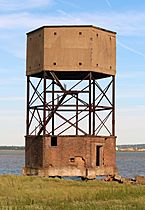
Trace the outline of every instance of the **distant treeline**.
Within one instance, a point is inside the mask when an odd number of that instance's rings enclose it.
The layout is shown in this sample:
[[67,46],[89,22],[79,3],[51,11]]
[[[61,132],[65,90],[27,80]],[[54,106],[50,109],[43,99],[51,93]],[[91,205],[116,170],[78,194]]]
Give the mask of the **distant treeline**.
[[[145,144],[136,144],[130,145],[132,144],[128,145],[117,145],[118,149],[130,148],[139,149],[145,148]],[[25,148],[25,146],[0,146],[0,150],[24,150]]]
[[0,150],[24,150],[26,148],[23,146],[0,146]]
[[133,148],[136,149],[134,148],[139,149],[145,148],[145,144],[131,144],[133,145],[129,144],[131,145],[117,145],[118,149],[131,148]]

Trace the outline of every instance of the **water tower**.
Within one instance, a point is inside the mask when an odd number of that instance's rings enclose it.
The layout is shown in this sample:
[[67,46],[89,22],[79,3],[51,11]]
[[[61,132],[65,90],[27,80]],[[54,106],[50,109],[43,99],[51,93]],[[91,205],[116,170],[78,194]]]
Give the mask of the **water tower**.
[[115,129],[115,85],[116,63],[116,33],[111,31],[100,28],[90,25],[72,26],[45,26],[32,31],[27,34],[27,63],[26,67],[27,83],[27,118],[26,122],[25,153],[25,162],[24,175],[52,176],[80,176],[86,178],[94,178],[98,175],[113,175],[116,170],[116,161],[115,148],[116,144]]

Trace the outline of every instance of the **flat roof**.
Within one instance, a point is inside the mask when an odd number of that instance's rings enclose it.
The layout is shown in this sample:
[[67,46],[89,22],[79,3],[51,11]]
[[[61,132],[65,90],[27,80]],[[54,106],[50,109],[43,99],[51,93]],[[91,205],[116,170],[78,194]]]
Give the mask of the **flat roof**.
[[64,28],[79,27],[90,27],[98,29],[104,31],[109,32],[115,34],[117,33],[115,32],[110,30],[95,26],[91,25],[50,25],[48,26],[43,26],[33,30],[25,34],[27,34],[27,35],[36,31],[40,30],[44,28]]

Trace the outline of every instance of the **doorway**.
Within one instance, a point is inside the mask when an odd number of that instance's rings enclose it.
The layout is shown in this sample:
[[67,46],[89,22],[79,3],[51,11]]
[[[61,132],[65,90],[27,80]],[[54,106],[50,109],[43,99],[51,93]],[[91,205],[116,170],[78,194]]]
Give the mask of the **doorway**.
[[102,164],[102,146],[101,145],[97,145],[96,148],[96,166],[101,166]]

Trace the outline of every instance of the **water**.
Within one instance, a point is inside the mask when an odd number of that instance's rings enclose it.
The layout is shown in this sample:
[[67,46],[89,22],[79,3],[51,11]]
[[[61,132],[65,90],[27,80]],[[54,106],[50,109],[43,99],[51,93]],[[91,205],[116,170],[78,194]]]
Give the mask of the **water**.
[[[145,152],[117,152],[117,167],[120,175],[124,177],[127,177],[134,178],[136,175],[145,176]],[[14,174],[18,175],[22,174],[22,168],[24,165],[24,152],[23,150],[19,151],[20,150],[14,151],[10,151],[12,150],[6,151],[4,151],[0,150],[0,174]]]
[[138,175],[141,176],[145,176],[145,152],[117,152],[117,157],[116,159],[117,163],[117,167],[120,175],[124,177],[128,177],[133,178]]
[[22,174],[22,168],[24,165],[24,151],[22,150],[0,150],[0,174],[14,174],[18,175]]

